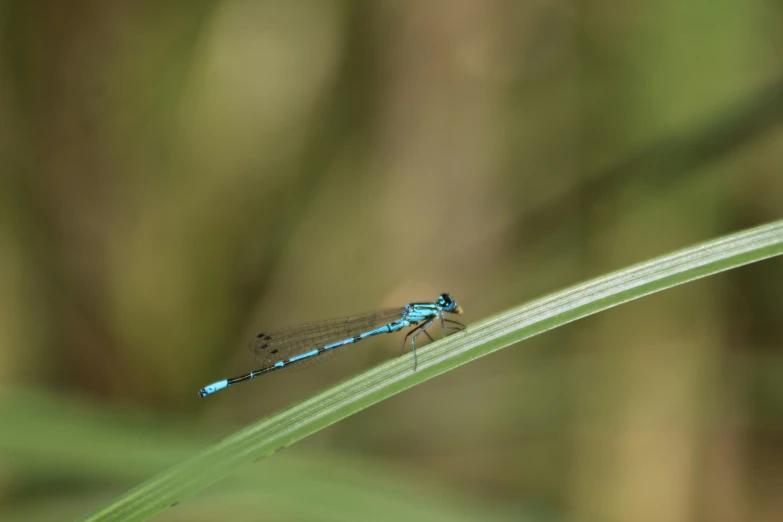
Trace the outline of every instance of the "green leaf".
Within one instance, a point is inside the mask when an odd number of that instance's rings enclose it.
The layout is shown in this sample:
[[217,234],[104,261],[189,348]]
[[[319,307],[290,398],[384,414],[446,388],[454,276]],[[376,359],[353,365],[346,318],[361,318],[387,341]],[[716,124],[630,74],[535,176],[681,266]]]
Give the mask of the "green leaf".
[[658,291],[783,253],[783,220],[673,253],[550,295],[470,325],[466,331],[457,333],[419,350],[417,371],[413,372],[408,358],[394,359],[237,432],[192,458],[171,468],[137,487],[86,519],[121,521],[142,520],[234,473],[238,470],[346,417],[404,390],[475,359],[535,335],[620,304]]

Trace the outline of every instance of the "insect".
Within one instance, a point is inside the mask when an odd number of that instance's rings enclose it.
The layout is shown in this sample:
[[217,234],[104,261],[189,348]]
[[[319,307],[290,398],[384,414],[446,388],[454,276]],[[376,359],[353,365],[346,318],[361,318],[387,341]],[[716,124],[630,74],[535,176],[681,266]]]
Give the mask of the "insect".
[[463,324],[448,318],[445,314],[462,315],[463,309],[445,292],[432,303],[411,303],[401,307],[381,310],[345,318],[309,323],[261,333],[252,339],[248,347],[258,357],[263,357],[261,368],[241,376],[225,379],[206,386],[199,391],[200,397],[206,397],[231,385],[248,380],[260,375],[293,366],[302,367],[308,362],[322,361],[338,353],[349,346],[372,336],[394,332],[414,326],[406,335],[403,344],[403,350],[410,336],[415,370],[417,365],[415,341],[423,333],[432,340],[427,330],[438,318],[444,330],[460,330],[466,328]]

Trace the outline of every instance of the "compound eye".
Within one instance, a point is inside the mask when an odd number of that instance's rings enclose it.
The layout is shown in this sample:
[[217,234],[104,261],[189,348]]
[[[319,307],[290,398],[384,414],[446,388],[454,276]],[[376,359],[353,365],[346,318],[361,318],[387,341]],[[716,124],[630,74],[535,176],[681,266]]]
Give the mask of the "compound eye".
[[444,305],[442,306],[447,306],[452,305],[453,301],[449,294],[442,294],[439,298],[440,304]]

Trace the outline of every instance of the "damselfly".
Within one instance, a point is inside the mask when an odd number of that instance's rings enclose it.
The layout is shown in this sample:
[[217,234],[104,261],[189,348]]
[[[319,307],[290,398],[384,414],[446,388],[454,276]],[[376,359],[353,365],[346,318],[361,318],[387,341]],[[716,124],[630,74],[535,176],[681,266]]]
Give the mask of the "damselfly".
[[415,371],[417,364],[415,340],[423,333],[432,340],[427,330],[438,318],[444,330],[461,330],[466,326],[446,317],[445,313],[462,315],[462,308],[447,294],[441,294],[433,303],[412,303],[399,308],[381,310],[351,317],[305,324],[262,333],[253,338],[248,347],[257,357],[262,357],[261,368],[244,375],[212,383],[199,391],[200,397],[205,397],[231,385],[250,379],[256,376],[294,366],[301,368],[309,362],[322,361],[340,352],[350,345],[378,334],[395,332],[407,327],[416,326],[407,333],[403,343],[403,351],[409,337],[413,336],[411,342]]

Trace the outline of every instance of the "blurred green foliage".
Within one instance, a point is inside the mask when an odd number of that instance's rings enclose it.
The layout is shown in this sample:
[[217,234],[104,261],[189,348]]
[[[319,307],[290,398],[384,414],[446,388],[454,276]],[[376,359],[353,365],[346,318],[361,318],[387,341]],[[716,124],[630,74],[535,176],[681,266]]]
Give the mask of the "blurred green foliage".
[[[771,0],[618,2],[274,1],[1,1],[0,16],[0,519],[39,521],[78,517],[232,431],[398,353],[400,339],[381,339],[315,369],[260,380],[201,402],[195,392],[207,382],[245,371],[254,361],[243,347],[257,329],[337,316],[452,292],[472,320],[599,274],[728,232],[777,219],[783,214],[783,62],[783,10]],[[783,390],[781,261],[773,260],[663,293],[547,334],[444,375],[346,420],[169,511],[160,519],[366,520],[369,513],[407,519],[776,520],[783,517],[780,400]]]

